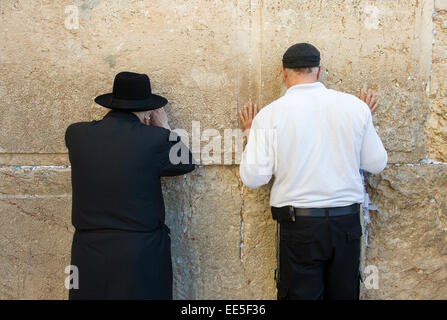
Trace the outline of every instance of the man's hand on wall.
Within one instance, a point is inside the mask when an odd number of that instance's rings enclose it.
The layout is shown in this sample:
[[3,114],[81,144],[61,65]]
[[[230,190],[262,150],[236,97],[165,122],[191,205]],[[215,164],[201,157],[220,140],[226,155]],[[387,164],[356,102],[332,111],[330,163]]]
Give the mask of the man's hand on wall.
[[251,128],[253,120],[255,117],[258,111],[258,109],[257,105],[250,102],[246,104],[245,104],[243,108],[243,110],[238,110],[239,118],[240,118],[242,130],[248,135],[248,133]]
[[156,126],[162,127],[167,129],[170,130],[170,127],[168,123],[168,117],[163,107],[158,109],[156,109],[151,112],[151,125]]
[[367,90],[366,95],[365,92],[362,88],[360,91],[359,98],[366,103],[369,107],[372,113],[375,111],[379,104],[379,100],[374,98],[376,98],[376,93],[370,89]]

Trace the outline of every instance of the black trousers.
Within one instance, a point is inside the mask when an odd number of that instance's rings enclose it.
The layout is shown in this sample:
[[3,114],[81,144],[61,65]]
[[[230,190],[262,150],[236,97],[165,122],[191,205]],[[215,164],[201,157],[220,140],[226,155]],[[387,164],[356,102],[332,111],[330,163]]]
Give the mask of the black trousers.
[[359,286],[360,274],[359,270],[360,256],[360,244],[362,233],[359,213],[333,217],[307,217],[297,216],[295,222],[282,222],[280,226],[279,239],[279,252],[277,280],[278,300],[359,300]]

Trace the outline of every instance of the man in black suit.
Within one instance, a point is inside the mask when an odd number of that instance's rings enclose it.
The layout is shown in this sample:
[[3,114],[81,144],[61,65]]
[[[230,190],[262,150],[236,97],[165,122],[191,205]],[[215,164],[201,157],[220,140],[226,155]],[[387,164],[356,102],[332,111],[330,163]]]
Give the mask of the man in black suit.
[[183,144],[180,149],[187,152],[186,162],[170,161],[171,148],[181,141],[177,138],[173,139],[163,107],[168,102],[165,98],[151,93],[150,81],[147,75],[127,72],[117,74],[114,82],[113,93],[100,96],[95,99],[98,104],[112,109],[101,121],[73,123],[67,128],[65,139],[72,170],[72,222],[75,228],[72,247],[71,264],[77,267],[79,275],[79,289],[70,289],[69,299],[172,299],[172,272],[169,229],[165,224],[165,212],[160,177],[182,175],[194,170],[191,153]]

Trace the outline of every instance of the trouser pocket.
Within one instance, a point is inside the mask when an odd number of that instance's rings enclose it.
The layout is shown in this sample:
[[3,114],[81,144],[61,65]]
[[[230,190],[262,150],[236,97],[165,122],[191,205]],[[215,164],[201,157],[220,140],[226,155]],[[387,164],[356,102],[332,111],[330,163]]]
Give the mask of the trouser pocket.
[[348,242],[354,242],[360,240],[363,234],[361,228],[361,226],[358,226],[360,227],[353,229],[355,230],[348,231],[346,234],[347,238],[346,236]]
[[294,271],[297,265],[311,263],[312,259],[312,245],[314,242],[314,238],[313,233],[309,230],[281,230],[279,240],[279,254],[277,260],[278,263],[276,271],[276,282],[278,293],[278,300],[287,299],[288,293],[292,285],[294,275]]

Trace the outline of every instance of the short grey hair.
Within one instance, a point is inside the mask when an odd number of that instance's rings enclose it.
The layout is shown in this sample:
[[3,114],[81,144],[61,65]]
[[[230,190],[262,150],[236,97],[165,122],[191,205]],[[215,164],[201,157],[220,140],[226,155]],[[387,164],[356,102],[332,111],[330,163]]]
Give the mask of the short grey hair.
[[310,67],[294,68],[286,68],[286,70],[291,70],[294,72],[302,74],[317,74],[320,67],[318,66],[314,67]]

